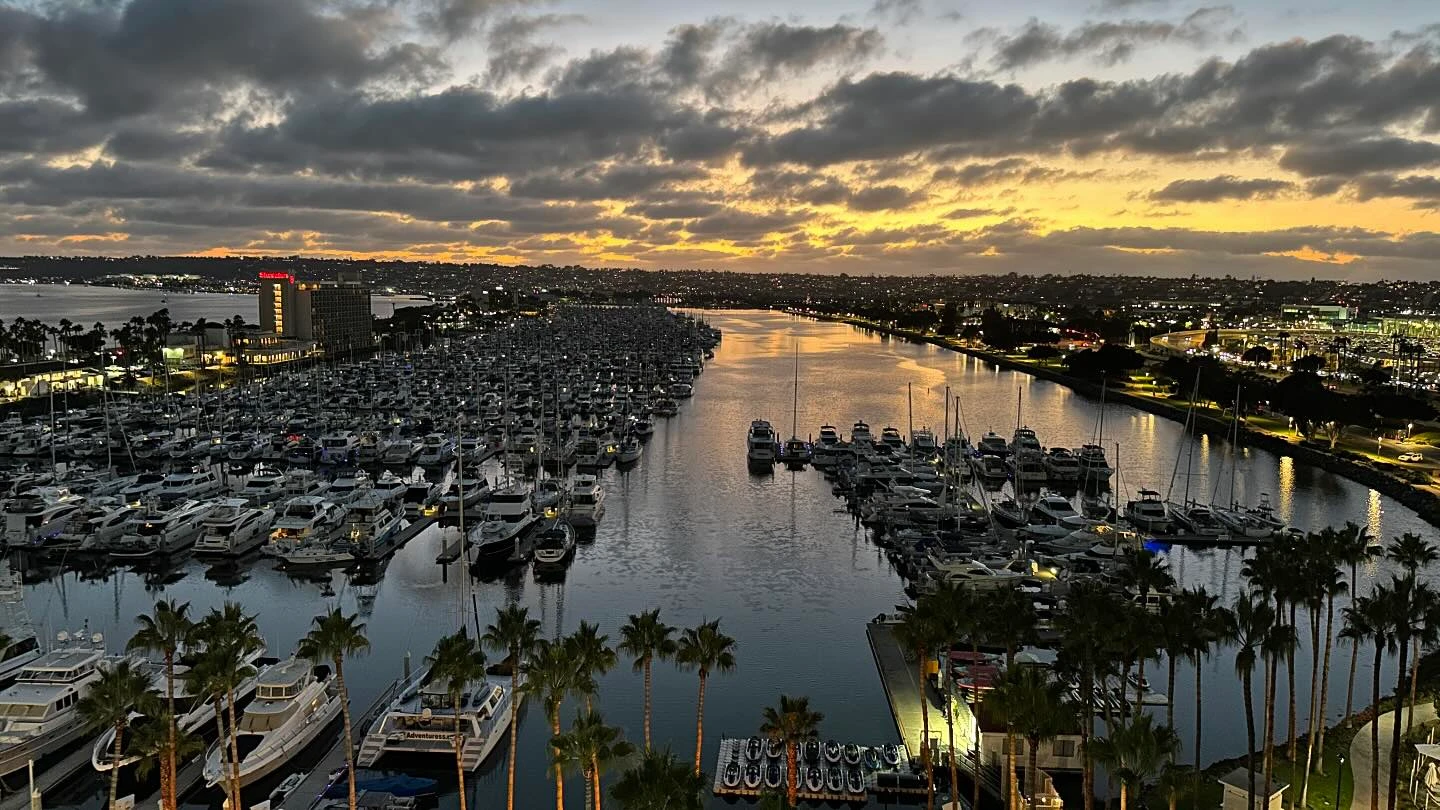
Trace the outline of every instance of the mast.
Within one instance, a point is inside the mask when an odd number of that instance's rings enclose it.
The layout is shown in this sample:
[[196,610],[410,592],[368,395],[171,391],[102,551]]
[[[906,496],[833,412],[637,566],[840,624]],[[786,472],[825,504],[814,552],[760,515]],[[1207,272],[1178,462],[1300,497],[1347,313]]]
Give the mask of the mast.
[[913,466],[914,458],[914,440],[913,417],[912,383],[907,382],[907,430],[909,434],[909,459]]
[[798,438],[798,337],[794,346],[794,385],[792,401],[792,439]]

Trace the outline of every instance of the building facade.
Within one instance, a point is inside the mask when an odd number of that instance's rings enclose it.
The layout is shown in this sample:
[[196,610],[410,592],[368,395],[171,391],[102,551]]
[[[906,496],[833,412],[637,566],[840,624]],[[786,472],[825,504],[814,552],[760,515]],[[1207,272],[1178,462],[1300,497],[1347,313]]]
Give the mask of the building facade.
[[355,277],[345,277],[329,282],[298,282],[291,273],[260,272],[260,324],[262,332],[304,341],[313,341],[329,353],[373,347],[373,320],[371,312],[371,295],[368,286]]

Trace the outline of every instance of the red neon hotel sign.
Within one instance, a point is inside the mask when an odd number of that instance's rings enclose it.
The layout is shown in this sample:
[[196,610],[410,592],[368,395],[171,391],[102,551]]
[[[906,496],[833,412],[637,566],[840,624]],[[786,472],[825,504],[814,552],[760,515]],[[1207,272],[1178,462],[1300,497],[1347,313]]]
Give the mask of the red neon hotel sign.
[[285,272],[269,271],[263,271],[258,274],[259,279],[264,280],[286,280],[293,284],[295,280],[293,275]]

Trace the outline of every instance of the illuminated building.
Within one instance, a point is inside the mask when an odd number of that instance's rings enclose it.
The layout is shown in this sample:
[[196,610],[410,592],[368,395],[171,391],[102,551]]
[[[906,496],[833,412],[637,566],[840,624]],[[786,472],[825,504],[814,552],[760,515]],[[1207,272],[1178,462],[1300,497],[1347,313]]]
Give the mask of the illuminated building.
[[312,340],[329,352],[368,348],[373,345],[373,321],[369,287],[355,277],[343,275],[334,282],[298,282],[292,273],[265,271],[258,274],[261,285],[259,296],[261,331],[302,340]]

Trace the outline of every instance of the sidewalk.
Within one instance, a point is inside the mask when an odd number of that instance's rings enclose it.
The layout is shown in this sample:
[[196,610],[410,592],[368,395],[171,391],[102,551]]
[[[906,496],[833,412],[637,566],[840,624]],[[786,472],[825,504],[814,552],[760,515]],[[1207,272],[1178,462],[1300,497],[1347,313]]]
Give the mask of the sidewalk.
[[[1370,803],[1371,787],[1371,725],[1379,722],[1380,736],[1378,754],[1380,765],[1379,807],[1385,807],[1388,803],[1388,773],[1392,734],[1398,712],[1392,711],[1380,716],[1360,729],[1352,740],[1349,754],[1353,783],[1351,810],[1372,810]],[[1432,702],[1413,706],[1415,723],[1419,724],[1437,718],[1436,707]],[[1400,773],[1400,787],[1403,791],[1409,780],[1409,773]]]

